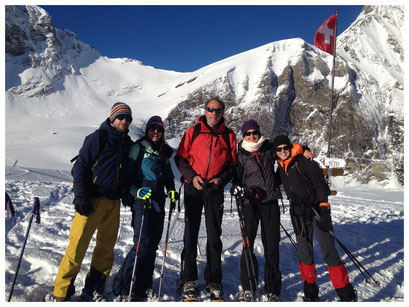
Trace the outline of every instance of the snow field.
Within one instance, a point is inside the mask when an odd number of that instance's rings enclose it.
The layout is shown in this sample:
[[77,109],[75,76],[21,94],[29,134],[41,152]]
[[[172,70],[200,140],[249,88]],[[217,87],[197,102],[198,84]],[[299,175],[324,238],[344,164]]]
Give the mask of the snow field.
[[[12,301],[40,301],[45,292],[52,291],[59,264],[65,252],[74,211],[72,203],[73,195],[68,173],[46,170],[7,168],[5,187],[13,202],[17,216],[12,220],[5,220],[5,297],[8,297],[30,217],[34,196],[40,197],[41,207],[41,223],[37,224],[33,221],[28,241],[14,291]],[[373,282],[367,284],[362,275],[342,249],[338,246],[339,253],[349,272],[349,279],[358,292],[360,301],[369,302],[377,302],[404,301],[403,232],[403,192],[399,190],[383,190],[377,187],[357,187],[338,189],[338,195],[330,198],[335,234],[381,285],[377,288]],[[225,296],[227,301],[234,301],[240,285],[239,263],[242,245],[237,213],[234,201],[232,205],[233,217],[230,212],[231,198],[226,189],[225,196],[222,242],[223,240],[222,265]],[[176,290],[180,267],[180,255],[183,247],[184,215],[183,209],[171,234],[168,246],[162,296],[163,301],[179,301],[179,296]],[[280,256],[280,265],[283,276],[281,298],[285,301],[302,301],[302,284],[298,267],[298,259],[293,246],[283,231],[281,231]],[[130,225],[131,213],[129,208],[121,207],[121,225],[115,250],[115,260],[106,289],[109,293],[112,289],[112,283],[127,253],[132,246],[133,231]],[[315,253],[317,276],[322,301],[336,301],[337,297],[328,276],[328,272],[321,256],[319,246],[315,244]],[[203,301],[208,301],[204,288],[203,274],[205,266],[205,252],[206,236],[203,219],[199,236],[198,267]],[[77,294],[81,291],[88,270],[95,241],[95,235],[91,242],[76,280]],[[259,265],[259,294],[264,286],[263,277],[264,255],[259,232],[255,245],[255,252]],[[163,256],[164,231],[163,237],[157,255],[153,288],[158,288]],[[288,202],[284,200],[286,211],[281,217],[281,223],[295,240],[288,212]],[[168,210],[165,218],[165,231],[168,219]]]

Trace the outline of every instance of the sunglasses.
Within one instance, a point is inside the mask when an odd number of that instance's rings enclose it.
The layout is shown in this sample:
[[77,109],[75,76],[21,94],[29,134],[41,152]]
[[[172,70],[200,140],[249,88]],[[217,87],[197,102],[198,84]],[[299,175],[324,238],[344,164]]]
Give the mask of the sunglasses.
[[220,114],[224,111],[223,110],[222,108],[218,108],[206,107],[206,110],[211,113],[215,111],[217,115],[218,114]]
[[121,115],[116,116],[116,120],[117,119],[121,121],[124,119],[128,122],[130,122],[128,123],[132,122],[132,117],[128,115],[123,114],[119,114]]
[[250,131],[252,132],[248,131],[243,134],[245,135],[243,136],[258,135],[260,134],[260,132],[256,130],[257,131]]
[[277,147],[276,150],[276,152],[287,151],[291,148],[287,145],[282,147]]
[[156,130],[159,132],[163,133],[164,131],[164,129],[162,127],[158,126],[150,126],[148,129],[148,131],[150,131],[154,132]]

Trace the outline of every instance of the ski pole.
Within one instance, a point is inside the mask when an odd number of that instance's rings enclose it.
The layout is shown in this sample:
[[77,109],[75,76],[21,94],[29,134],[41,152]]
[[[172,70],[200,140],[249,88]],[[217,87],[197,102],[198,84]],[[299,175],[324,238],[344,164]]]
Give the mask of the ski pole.
[[[250,247],[246,226],[244,218],[244,214],[242,210],[243,204],[242,202],[244,197],[236,196],[236,204],[239,217],[239,222],[241,231],[243,246],[243,250],[245,258],[246,266],[249,278],[249,282],[252,294],[252,299],[254,299],[253,295],[256,294],[257,296],[257,288],[258,282],[257,282]],[[251,265],[251,270],[249,269]],[[253,285],[254,282],[254,287]]]
[[38,197],[34,197],[34,202],[33,207],[31,212],[32,214],[29,221],[28,227],[26,231],[25,237],[19,259],[16,271],[12,285],[10,293],[8,299],[8,303],[9,301],[10,303],[13,292],[15,284],[18,274],[22,260],[25,248],[28,238],[33,218],[36,216],[36,223],[40,224],[40,204],[39,199]]
[[157,297],[159,301],[160,299],[161,291],[164,274],[165,262],[166,262],[167,246],[169,238],[169,234],[171,219],[172,213],[175,208],[175,201],[171,201],[170,204],[168,220],[167,229],[166,233],[164,246],[163,257],[161,272],[160,277],[158,292]]
[[140,245],[143,227],[145,214],[147,208],[150,209],[152,205],[152,202],[150,198],[146,200],[145,199],[145,203],[143,209],[141,222],[139,230],[138,242],[137,242],[135,259],[134,262],[133,269],[130,286],[129,294],[128,298],[128,302],[131,302],[132,291],[135,280],[135,274],[138,256]]
[[296,251],[296,252],[298,256],[298,250],[294,241],[292,237],[291,236],[284,227],[280,221],[280,225],[284,231],[291,242]]
[[[380,282],[374,279],[373,277],[365,268],[356,258],[346,247],[334,234],[332,230],[329,230],[329,232],[337,242],[344,251],[350,258],[355,265],[364,277],[365,278],[365,282],[370,283],[371,278],[375,283],[375,285],[379,286]],[[315,209],[316,208],[312,208],[313,211],[318,222],[320,222],[321,218]],[[367,275],[365,275],[366,272]]]

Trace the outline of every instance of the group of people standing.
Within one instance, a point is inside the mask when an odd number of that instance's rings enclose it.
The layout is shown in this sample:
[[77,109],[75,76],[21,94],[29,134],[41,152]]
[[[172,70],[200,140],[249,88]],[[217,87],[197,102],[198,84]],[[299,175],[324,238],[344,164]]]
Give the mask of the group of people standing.
[[[282,275],[279,267],[280,213],[278,201],[282,197],[279,187],[281,183],[290,202],[290,214],[296,237],[300,271],[304,286],[305,300],[318,301],[312,237],[315,232],[334,287],[341,301],[356,301],[356,293],[349,281],[347,272],[337,253],[334,240],[328,231],[332,229],[330,205],[328,201],[329,189],[318,163],[312,160],[311,153],[296,143],[291,143],[287,136],[281,135],[271,141],[263,136],[259,124],[253,120],[245,121],[241,128],[243,139],[238,145],[235,133],[227,127],[224,119],[225,103],[215,96],[204,103],[204,115],[198,118],[196,123],[187,129],[179,145],[174,160],[182,176],[181,181],[184,185],[185,220],[180,274],[182,297],[185,301],[197,300],[199,289],[197,262],[197,246],[203,208],[207,236],[204,278],[212,301],[223,301],[222,270],[222,230],[224,187],[232,181],[231,195],[241,202],[248,236],[248,243],[257,285],[252,283],[243,253],[240,261],[241,301],[252,301],[257,297],[258,279],[258,263],[253,251],[258,225],[261,224],[261,236],[265,257],[263,294],[266,301],[280,301]],[[132,301],[142,301],[152,294],[152,283],[156,254],[163,232],[166,197],[174,201],[179,199],[170,162],[173,151],[165,142],[165,125],[159,116],[152,116],[146,124],[144,137],[133,143],[128,135],[128,128],[132,121],[132,111],[126,103],[115,103],[110,115],[98,130],[86,137],[72,171],[75,213],[71,228],[69,245],[59,267],[53,291],[45,296],[45,301],[68,301],[75,292],[74,282],[93,234],[97,230],[96,243],[92,256],[90,271],[87,275],[80,299],[87,301],[103,301],[105,284],[109,276],[114,258],[114,249],[119,227],[120,201],[131,208],[134,233],[134,242],[113,282],[113,291],[119,301],[127,301],[130,292]],[[278,160],[278,169],[274,168]]]

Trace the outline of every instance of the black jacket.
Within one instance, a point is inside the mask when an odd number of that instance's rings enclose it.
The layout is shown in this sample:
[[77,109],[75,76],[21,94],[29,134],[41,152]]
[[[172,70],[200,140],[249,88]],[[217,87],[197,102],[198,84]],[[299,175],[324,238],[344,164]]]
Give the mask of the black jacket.
[[278,173],[275,172],[274,167],[275,159],[274,161],[272,144],[267,138],[263,143],[258,153],[254,154],[251,153],[242,148],[242,141],[239,143],[237,163],[235,169],[235,175],[233,181],[233,185],[239,185],[248,188],[252,188],[257,187],[265,192],[265,197],[260,201],[264,204],[273,200],[277,200],[281,198],[281,194],[278,188],[280,182]]
[[328,195],[330,194],[330,190],[327,184],[320,166],[316,161],[311,161],[304,157],[302,148],[299,144],[294,143],[291,151],[291,155],[287,160],[279,162],[279,171],[281,180],[288,198],[289,199],[296,202],[302,202],[307,201],[310,203],[324,203],[328,202]]
[[[127,182],[125,171],[127,167],[129,148],[132,143],[127,130],[125,133],[117,131],[110,123],[108,119],[101,124],[100,128],[86,137],[72,170],[74,182],[74,192],[75,196],[99,197],[105,197],[113,199],[118,199],[122,196],[122,191]],[[107,138],[106,143],[99,157],[97,157],[100,145],[100,130],[105,130],[107,134]]]

